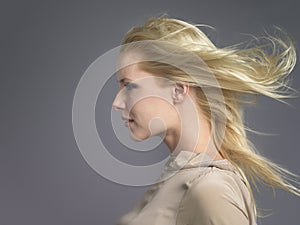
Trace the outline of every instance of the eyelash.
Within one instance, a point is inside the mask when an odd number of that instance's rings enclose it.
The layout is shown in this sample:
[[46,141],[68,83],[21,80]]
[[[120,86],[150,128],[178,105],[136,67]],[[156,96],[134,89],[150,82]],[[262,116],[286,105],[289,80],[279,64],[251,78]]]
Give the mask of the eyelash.
[[130,89],[134,88],[134,85],[128,82],[124,82],[124,86],[125,86],[127,90],[132,90]]

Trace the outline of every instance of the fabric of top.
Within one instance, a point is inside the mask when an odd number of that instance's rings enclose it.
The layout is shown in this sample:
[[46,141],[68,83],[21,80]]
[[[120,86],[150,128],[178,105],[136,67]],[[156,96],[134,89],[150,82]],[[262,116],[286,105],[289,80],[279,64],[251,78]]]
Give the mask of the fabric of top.
[[243,179],[233,166],[227,159],[217,160],[212,160],[209,156],[204,153],[194,153],[189,151],[181,150],[178,155],[171,154],[157,183],[150,186],[139,201],[133,206],[131,210],[119,219],[116,225],[257,225],[256,218],[251,201],[250,194]]

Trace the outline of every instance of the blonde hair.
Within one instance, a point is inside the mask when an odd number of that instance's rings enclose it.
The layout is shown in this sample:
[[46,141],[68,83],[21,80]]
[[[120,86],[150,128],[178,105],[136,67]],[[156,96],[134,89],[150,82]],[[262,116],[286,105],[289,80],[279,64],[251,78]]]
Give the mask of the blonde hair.
[[[207,65],[219,83],[224,97],[225,105],[225,110],[218,107],[217,103],[212,105],[208,103],[207,99],[200,87],[196,88],[196,98],[198,106],[204,114],[207,120],[216,128],[219,126],[218,121],[218,114],[226,117],[225,131],[224,135],[220,134],[218,129],[212,129],[214,141],[222,144],[219,151],[223,157],[229,160],[245,180],[252,199],[255,215],[262,216],[258,212],[251,186],[248,180],[257,188],[257,181],[261,183],[269,185],[274,191],[274,187],[284,189],[300,197],[300,190],[289,182],[297,182],[298,176],[294,174],[259,154],[257,150],[247,137],[246,132],[247,128],[244,124],[243,117],[242,104],[252,104],[256,102],[247,100],[243,97],[252,96],[255,100],[258,93],[286,103],[282,98],[296,97],[296,91],[289,86],[290,81],[288,76],[295,66],[296,60],[296,54],[293,42],[286,33],[280,30],[281,36],[274,36],[268,35],[262,38],[266,43],[249,47],[239,48],[239,45],[221,48],[217,48],[203,32],[196,26],[200,25],[189,23],[163,15],[159,17],[152,17],[142,25],[134,27],[126,33],[121,44],[126,44],[140,41],[151,40],[156,40],[163,41],[174,44],[199,56]],[[155,62],[142,63],[142,68],[151,72],[165,74],[169,80],[191,83],[189,84],[195,84],[194,80],[182,71],[173,66]],[[211,115],[217,115],[215,120],[212,121]]]

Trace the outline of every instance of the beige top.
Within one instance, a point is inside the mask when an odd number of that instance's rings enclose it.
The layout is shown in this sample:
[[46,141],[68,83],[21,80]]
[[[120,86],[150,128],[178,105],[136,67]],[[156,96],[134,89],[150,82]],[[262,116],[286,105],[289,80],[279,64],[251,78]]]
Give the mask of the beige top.
[[[177,155],[171,155],[170,159],[165,165],[164,170],[160,178],[163,181],[151,185],[142,197],[127,214],[123,215],[115,225],[256,225],[256,219],[250,199],[250,195],[242,177],[237,172],[229,161],[225,159],[212,161],[210,157],[204,153],[195,153],[183,150]],[[162,178],[168,177],[171,174],[170,178],[163,180]]]

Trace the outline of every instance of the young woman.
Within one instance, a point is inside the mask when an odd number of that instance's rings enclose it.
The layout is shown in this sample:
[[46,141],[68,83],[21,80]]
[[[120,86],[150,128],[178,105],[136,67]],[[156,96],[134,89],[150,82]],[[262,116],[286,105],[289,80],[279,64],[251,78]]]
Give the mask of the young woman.
[[206,225],[255,225],[258,214],[251,187],[257,180],[274,187],[281,188],[300,196],[300,190],[287,181],[297,175],[295,175],[260,155],[248,139],[243,121],[242,104],[254,102],[246,98],[260,94],[279,100],[293,96],[292,88],[288,88],[287,76],[293,69],[296,59],[295,49],[291,40],[283,32],[281,37],[266,37],[269,43],[262,45],[240,49],[236,47],[217,48],[197,26],[177,19],[162,16],[158,18],[150,18],[147,22],[128,31],[123,39],[120,57],[120,69],[117,75],[120,86],[112,107],[120,111],[133,139],[140,141],[155,135],[161,136],[170,150],[170,157],[158,182],[152,185],[132,210],[118,220],[117,225]]

